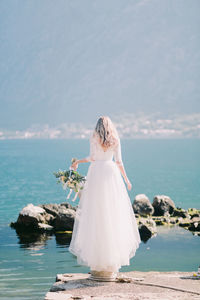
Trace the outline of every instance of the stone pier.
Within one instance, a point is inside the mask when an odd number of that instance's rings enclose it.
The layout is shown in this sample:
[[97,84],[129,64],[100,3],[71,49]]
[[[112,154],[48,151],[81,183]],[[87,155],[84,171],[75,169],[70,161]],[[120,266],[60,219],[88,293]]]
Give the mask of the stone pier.
[[89,300],[126,300],[130,299],[135,300],[192,300],[200,300],[200,277],[195,276],[196,272],[143,272],[136,271],[132,272],[119,272],[115,282],[101,282],[90,280],[90,274],[76,273],[58,274],[55,282],[45,297],[45,300]]

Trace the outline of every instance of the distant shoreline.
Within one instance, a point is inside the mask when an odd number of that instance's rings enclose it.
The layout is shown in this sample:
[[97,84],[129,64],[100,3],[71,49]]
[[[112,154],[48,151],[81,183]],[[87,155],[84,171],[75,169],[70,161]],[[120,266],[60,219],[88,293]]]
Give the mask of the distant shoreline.
[[[200,136],[198,137],[187,137],[183,136],[167,137],[150,137],[140,136],[142,137],[136,136],[138,137],[123,137],[119,138],[123,141],[124,140],[200,140]],[[89,137],[83,137],[85,138],[77,137],[69,137],[63,138],[65,137],[57,138],[48,138],[50,137],[44,138],[46,137],[38,138],[26,138],[24,137],[20,138],[18,137],[6,138],[0,136],[0,141],[17,140],[37,140],[35,141],[42,140],[87,140],[85,141],[89,140]]]

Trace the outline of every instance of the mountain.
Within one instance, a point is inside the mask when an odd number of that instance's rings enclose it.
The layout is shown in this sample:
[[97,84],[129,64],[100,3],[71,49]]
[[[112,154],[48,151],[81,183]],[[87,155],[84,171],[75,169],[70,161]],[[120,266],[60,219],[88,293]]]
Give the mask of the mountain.
[[56,1],[22,0],[1,0],[0,7],[0,129],[22,130],[34,124],[56,126],[61,123],[67,122],[91,124],[101,114],[114,116],[127,113],[140,114],[159,113],[164,119],[173,114],[190,114],[199,112],[200,108],[199,96],[200,92],[199,78],[200,68],[200,55],[199,48],[200,44],[199,29],[200,21],[199,14],[200,4],[199,0],[188,1],[184,0],[132,0],[128,1],[116,0],[103,1],[79,0],[60,0]]

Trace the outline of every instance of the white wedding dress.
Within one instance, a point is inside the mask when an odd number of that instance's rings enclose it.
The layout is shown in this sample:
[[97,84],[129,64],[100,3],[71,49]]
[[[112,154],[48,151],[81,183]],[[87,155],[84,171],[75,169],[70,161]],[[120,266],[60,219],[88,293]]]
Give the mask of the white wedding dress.
[[117,165],[113,160],[113,155],[116,162],[122,162],[120,139],[118,145],[114,148],[110,148],[105,152],[95,138],[90,138],[90,154],[89,158],[91,162],[88,171],[85,184],[76,213],[75,221],[69,251],[76,256],[78,264],[88,266],[91,270],[102,271],[108,271],[117,272],[122,265],[130,265],[129,259],[134,256],[140,242],[140,237],[135,217],[127,191],[119,169]]

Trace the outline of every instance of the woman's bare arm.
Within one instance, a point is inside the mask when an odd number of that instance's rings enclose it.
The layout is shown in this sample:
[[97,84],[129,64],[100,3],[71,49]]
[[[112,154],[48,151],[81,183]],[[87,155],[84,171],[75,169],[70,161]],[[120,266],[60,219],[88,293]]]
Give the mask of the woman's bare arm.
[[123,176],[128,188],[128,190],[131,190],[132,186],[132,185],[128,178],[126,174],[125,169],[123,165],[123,163],[116,161],[116,163],[122,175]]
[[82,163],[86,163],[92,161],[88,158],[82,158],[84,159],[76,160],[71,166],[75,171],[77,169],[79,164]]

